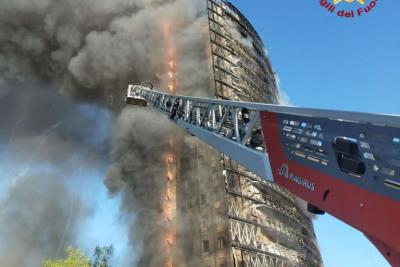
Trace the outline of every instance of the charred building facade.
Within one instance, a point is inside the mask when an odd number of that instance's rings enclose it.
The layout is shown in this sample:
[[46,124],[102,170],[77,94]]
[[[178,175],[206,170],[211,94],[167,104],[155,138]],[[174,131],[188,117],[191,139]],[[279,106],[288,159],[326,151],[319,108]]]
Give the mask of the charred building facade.
[[[180,169],[176,185],[177,220],[185,220],[176,231],[177,244],[182,252],[177,260],[176,266],[235,267],[250,267],[323,266],[311,220],[301,207],[301,203],[291,194],[272,183],[264,181],[233,161],[205,146],[197,144],[186,151],[181,151]],[[216,98],[254,102],[279,103],[279,96],[275,76],[262,41],[253,27],[243,15],[230,3],[222,0],[207,0],[208,16],[210,85]],[[193,160],[193,153],[197,154]]]

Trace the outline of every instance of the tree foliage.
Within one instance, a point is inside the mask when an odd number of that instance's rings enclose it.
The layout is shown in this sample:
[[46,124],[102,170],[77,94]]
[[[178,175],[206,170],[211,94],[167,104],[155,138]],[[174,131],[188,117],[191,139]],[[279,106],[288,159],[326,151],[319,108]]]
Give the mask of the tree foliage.
[[107,247],[101,247],[97,246],[95,249],[94,256],[93,254],[94,259],[92,265],[94,267],[110,267],[109,263],[108,262],[112,255],[114,251],[114,249],[112,245],[111,245]]
[[102,247],[96,246],[93,256],[93,261],[91,262],[89,258],[84,255],[84,253],[79,250],[69,246],[66,250],[67,254],[67,259],[49,260],[45,260],[42,264],[43,267],[112,267],[109,265],[109,261],[114,251],[113,245],[106,247]]
[[66,251],[67,253],[67,257],[66,259],[54,260],[47,260],[42,263],[43,267],[91,267],[90,262],[90,260],[78,249],[76,249],[72,247],[68,247]]

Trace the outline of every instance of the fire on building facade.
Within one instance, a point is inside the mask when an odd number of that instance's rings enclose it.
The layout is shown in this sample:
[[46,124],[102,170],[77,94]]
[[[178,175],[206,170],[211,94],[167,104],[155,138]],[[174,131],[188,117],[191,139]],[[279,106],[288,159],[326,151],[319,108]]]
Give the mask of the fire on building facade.
[[[311,221],[294,196],[274,184],[262,180],[228,158],[203,145],[195,145],[180,152],[180,164],[176,184],[176,216],[178,222],[176,233],[176,244],[181,252],[177,257],[175,266],[246,267],[323,266]],[[278,103],[279,97],[275,76],[265,51],[263,43],[255,30],[245,17],[231,3],[221,0],[207,0],[208,8],[210,85],[216,98],[255,102]],[[197,154],[193,160],[193,153]]]

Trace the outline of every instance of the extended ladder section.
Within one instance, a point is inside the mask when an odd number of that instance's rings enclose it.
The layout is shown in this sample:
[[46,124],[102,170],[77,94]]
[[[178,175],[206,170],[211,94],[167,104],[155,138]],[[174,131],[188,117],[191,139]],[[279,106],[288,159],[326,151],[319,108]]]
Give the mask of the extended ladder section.
[[400,266],[400,117],[396,116],[302,108],[184,96],[161,93],[144,86],[130,85],[126,97],[126,103],[143,106],[149,105],[165,115],[189,132],[228,156],[264,179],[274,181],[294,194],[309,202],[309,212],[320,213],[326,211],[363,232],[375,245],[393,266]]

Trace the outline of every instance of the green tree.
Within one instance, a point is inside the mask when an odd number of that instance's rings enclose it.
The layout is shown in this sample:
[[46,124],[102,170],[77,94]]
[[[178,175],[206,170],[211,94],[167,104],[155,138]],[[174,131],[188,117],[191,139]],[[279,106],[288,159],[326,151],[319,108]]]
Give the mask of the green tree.
[[97,246],[95,249],[94,256],[93,254],[94,259],[92,265],[90,266],[95,267],[111,267],[108,262],[111,257],[112,256],[114,251],[114,247],[111,245],[107,247],[101,247]]
[[79,250],[69,246],[66,250],[67,254],[67,259],[49,260],[45,260],[42,264],[43,267],[111,267],[108,262],[112,255],[114,251],[114,247],[111,245],[107,247],[102,247],[96,246],[93,256],[93,262],[91,262],[89,258],[84,255],[84,253]]
[[42,266],[45,267],[91,267],[90,261],[79,249],[75,249],[72,247],[68,247],[66,250],[67,254],[67,258],[66,259],[56,260],[47,260],[43,262]]

